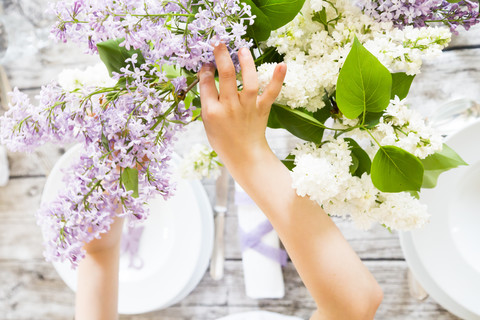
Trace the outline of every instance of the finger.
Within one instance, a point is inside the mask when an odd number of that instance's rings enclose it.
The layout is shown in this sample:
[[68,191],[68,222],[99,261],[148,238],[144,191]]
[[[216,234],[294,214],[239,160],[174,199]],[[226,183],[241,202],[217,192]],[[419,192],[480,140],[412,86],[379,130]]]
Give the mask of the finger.
[[241,95],[248,99],[252,98],[256,99],[258,92],[258,79],[254,60],[250,52],[247,48],[243,48],[239,50],[239,60],[242,72],[243,88]]
[[215,67],[211,64],[206,64],[202,66],[202,67],[199,73],[199,80],[200,96],[202,108],[207,108],[209,104],[218,101],[218,92],[215,83]]
[[221,43],[213,50],[214,54],[219,76],[219,83],[220,99],[226,100],[238,97],[237,85],[236,76],[236,71],[228,50],[225,44]]
[[286,73],[287,67],[285,63],[281,63],[276,66],[274,71],[272,79],[265,89],[261,96],[257,99],[259,107],[264,108],[268,108],[272,105],[279,94],[282,88]]

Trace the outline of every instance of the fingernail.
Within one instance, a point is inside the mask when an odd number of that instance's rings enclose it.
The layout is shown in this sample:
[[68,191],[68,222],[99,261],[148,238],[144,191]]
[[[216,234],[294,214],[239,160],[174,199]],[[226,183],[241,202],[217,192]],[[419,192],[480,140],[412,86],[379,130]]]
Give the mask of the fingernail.
[[203,63],[202,69],[206,68],[205,69],[205,70],[210,71],[214,69],[215,67],[213,63],[205,63],[204,65]]
[[214,74],[215,67],[213,63],[205,63],[207,64],[203,64],[198,75],[199,77],[200,78],[206,75],[207,74]]
[[239,55],[245,57],[247,56],[248,50],[247,48],[241,48],[239,51]]

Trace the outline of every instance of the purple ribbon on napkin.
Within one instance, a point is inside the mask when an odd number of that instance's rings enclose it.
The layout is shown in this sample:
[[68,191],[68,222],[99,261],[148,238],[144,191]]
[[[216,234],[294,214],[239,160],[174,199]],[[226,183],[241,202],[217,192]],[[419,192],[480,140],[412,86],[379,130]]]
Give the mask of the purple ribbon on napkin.
[[262,242],[262,238],[267,234],[273,230],[273,227],[269,221],[266,220],[249,232],[246,232],[240,228],[241,241],[242,247],[242,251],[250,248],[269,258],[278,263],[282,266],[286,266],[288,257],[286,251],[281,249],[270,246]]
[[143,268],[143,259],[140,258],[138,252],[140,244],[140,240],[144,230],[144,226],[132,227],[129,226],[126,232],[123,234],[121,242],[121,253],[128,255],[130,260],[129,265],[130,268],[139,269]]

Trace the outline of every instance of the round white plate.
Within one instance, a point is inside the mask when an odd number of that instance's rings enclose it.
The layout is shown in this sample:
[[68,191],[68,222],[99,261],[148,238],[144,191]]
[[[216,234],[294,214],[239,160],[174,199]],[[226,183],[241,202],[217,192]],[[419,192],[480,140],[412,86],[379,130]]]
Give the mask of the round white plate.
[[[434,286],[425,279],[425,289],[441,304],[454,313],[459,314],[469,315],[469,319],[480,319],[480,252],[479,248],[480,236],[480,121],[479,120],[447,138],[446,143],[460,155],[470,165],[460,167],[441,174],[436,188],[423,190],[421,194],[421,200],[429,206],[429,211],[432,217],[430,223],[422,229],[400,235],[403,243],[407,243],[405,252],[406,256],[415,254],[417,258],[407,257],[407,261],[422,285],[422,278],[427,274],[431,279]],[[411,240],[411,246],[407,244]]]
[[[174,196],[167,201],[158,196],[149,203],[151,215],[146,221],[139,248],[139,256],[143,262],[143,267],[140,269],[128,268],[128,258],[122,257],[120,263],[119,305],[119,312],[123,314],[135,314],[147,312],[164,308],[181,300],[196,287],[207,267],[213,245],[213,220],[211,207],[207,196],[199,181],[188,181],[178,179],[177,190]],[[61,169],[69,166],[80,155],[80,147],[74,147],[65,154],[56,164],[47,180],[42,197],[42,202],[52,201],[57,193],[63,186]],[[76,290],[76,271],[72,270],[69,263],[54,263],[55,268],[64,281],[72,290]]]
[[203,219],[202,227],[204,236],[203,243],[203,251],[199,258],[196,269],[189,282],[189,284],[167,305],[169,306],[177,303],[184,299],[188,294],[194,290],[203,277],[208,266],[213,249],[214,241],[214,223],[211,206],[207,195],[202,185],[197,181],[191,181],[193,187],[197,194],[202,194],[202,196],[197,199],[200,207],[204,207],[206,214],[201,215]]
[[218,320],[301,320],[301,318],[290,316],[283,315],[266,311],[250,311],[252,312],[239,313],[231,315],[217,319]]
[[466,320],[480,320],[480,316],[474,314],[455,301],[436,284],[423,265],[415,249],[413,242],[412,237],[410,232],[400,232],[400,242],[404,255],[409,267],[416,279],[432,298],[450,312],[459,317]]

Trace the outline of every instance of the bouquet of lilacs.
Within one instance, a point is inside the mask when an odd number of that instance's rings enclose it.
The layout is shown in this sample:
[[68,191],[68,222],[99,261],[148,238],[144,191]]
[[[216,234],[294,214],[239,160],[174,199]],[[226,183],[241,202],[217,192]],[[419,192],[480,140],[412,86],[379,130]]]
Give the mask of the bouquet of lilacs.
[[[363,0],[357,3],[346,0],[327,1],[307,0],[300,13],[292,22],[274,31],[264,43],[266,50],[273,48],[287,64],[289,70],[281,93],[270,114],[269,127],[284,128],[307,142],[299,145],[284,161],[292,171],[293,185],[299,195],[307,195],[318,203],[331,215],[351,218],[358,227],[367,230],[375,221],[390,229],[405,230],[421,227],[429,218],[426,207],[418,200],[420,188],[433,188],[440,173],[465,164],[457,154],[442,142],[441,137],[429,127],[419,113],[409,109],[405,100],[415,75],[419,73],[423,58],[438,55],[450,41],[451,33],[461,26],[467,28],[478,22],[479,3],[475,1],[403,1]],[[270,79],[275,63],[264,63],[259,66],[260,83],[265,85]]]
[[[10,109],[0,120],[0,139],[11,151],[30,151],[46,143],[65,144],[75,142],[82,144],[82,154],[77,162],[65,172],[64,181],[67,188],[61,191],[55,201],[43,205],[37,213],[37,220],[42,229],[45,242],[45,255],[48,260],[59,261],[69,260],[74,268],[84,256],[83,245],[107,232],[115,216],[127,217],[132,221],[142,221],[148,214],[145,204],[153,197],[159,195],[167,198],[174,192],[175,184],[171,179],[170,160],[176,135],[186,125],[200,117],[197,74],[203,64],[214,62],[213,47],[221,41],[226,44],[239,71],[237,52],[241,47],[252,47],[257,35],[265,33],[260,20],[254,18],[263,13],[251,0],[200,0],[65,0],[53,4],[49,11],[58,18],[51,35],[58,40],[78,43],[86,53],[97,54],[109,72],[106,78],[98,68],[74,74],[60,76],[60,83],[54,81],[44,86],[37,97],[38,103],[32,104],[25,94],[16,89],[12,92]],[[279,27],[295,17],[302,5],[301,1],[282,1],[277,6],[283,12],[277,21]],[[266,6],[265,12],[275,11]]]
[[[425,209],[414,196],[421,187],[432,187],[440,173],[464,163],[453,151],[445,146],[419,115],[407,108],[403,100],[425,56],[439,53],[448,44],[451,34],[448,28],[436,26],[420,27],[427,23],[470,26],[478,16],[478,3],[467,1],[453,1],[432,16],[424,5],[411,19],[399,7],[413,6],[411,1],[365,1],[356,5],[350,1],[292,0],[261,0],[65,0],[52,5],[51,12],[59,18],[51,33],[57,40],[79,42],[88,53],[98,54],[108,71],[108,76],[97,81],[76,81],[63,85],[53,82],[43,87],[34,106],[25,94],[15,89],[12,94],[11,108],[1,119],[0,141],[15,151],[29,151],[47,142],[62,144],[77,142],[83,145],[83,155],[65,174],[66,187],[53,202],[45,204],[36,215],[45,237],[45,257],[50,260],[70,260],[74,267],[84,255],[82,246],[108,230],[115,216],[125,216],[137,221],[147,218],[146,203],[154,196],[159,194],[167,198],[174,192],[169,163],[176,135],[186,125],[201,118],[196,74],[203,64],[213,62],[213,45],[225,42],[239,71],[237,53],[240,47],[249,47],[255,55],[261,83],[267,83],[276,62],[285,61],[289,70],[282,92],[272,109],[269,120],[270,128],[284,128],[305,141],[284,160],[291,171],[297,194],[308,195],[332,215],[349,216],[361,227],[368,227],[374,220],[391,228],[406,229],[422,225],[428,219]],[[204,150],[199,153],[210,160],[213,154]],[[205,161],[197,168],[210,168]]]

